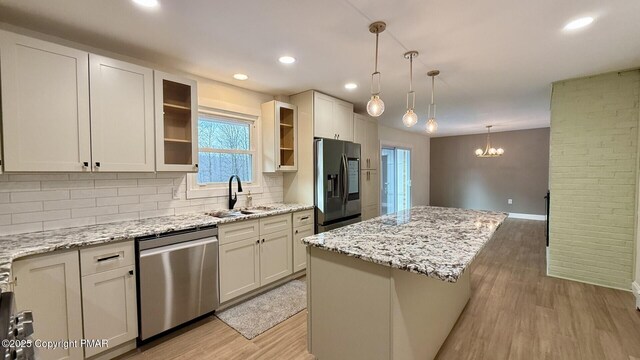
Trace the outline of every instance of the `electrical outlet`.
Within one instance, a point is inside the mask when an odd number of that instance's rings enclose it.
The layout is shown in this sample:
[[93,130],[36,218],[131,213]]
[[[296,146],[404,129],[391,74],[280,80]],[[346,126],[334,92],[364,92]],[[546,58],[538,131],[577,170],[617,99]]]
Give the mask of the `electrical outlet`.
[[178,187],[174,187],[172,191],[173,199],[175,200],[179,200],[180,198],[179,193],[179,189]]
[[508,204],[511,205],[513,204],[513,199],[508,199]]

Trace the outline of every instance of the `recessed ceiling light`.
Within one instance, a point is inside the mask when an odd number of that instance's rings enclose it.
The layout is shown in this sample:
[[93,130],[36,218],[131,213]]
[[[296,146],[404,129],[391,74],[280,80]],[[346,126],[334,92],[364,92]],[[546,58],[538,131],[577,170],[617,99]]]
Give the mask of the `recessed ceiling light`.
[[237,80],[243,81],[248,79],[248,76],[245,74],[239,73],[237,73],[232,76]]
[[570,31],[579,29],[585,27],[589,25],[594,21],[594,17],[581,17],[583,18],[576,19],[572,21],[571,21],[565,25],[564,30],[568,30]]
[[296,60],[296,59],[290,56],[283,56],[279,58],[279,62],[286,64],[290,64],[295,62]]
[[344,85],[345,89],[350,90],[356,89],[358,86],[357,84],[353,83],[347,83]]
[[159,6],[159,4],[158,0],[133,0],[134,3],[141,6],[150,8]]

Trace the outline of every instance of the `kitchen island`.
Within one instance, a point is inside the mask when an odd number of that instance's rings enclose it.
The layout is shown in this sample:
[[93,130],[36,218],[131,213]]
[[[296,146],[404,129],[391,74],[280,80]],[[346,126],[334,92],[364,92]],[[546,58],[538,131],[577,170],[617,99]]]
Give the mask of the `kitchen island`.
[[506,213],[421,206],[302,239],[307,246],[308,317],[309,351],[320,360],[342,359],[433,359],[470,298],[470,283],[468,267],[506,217]]

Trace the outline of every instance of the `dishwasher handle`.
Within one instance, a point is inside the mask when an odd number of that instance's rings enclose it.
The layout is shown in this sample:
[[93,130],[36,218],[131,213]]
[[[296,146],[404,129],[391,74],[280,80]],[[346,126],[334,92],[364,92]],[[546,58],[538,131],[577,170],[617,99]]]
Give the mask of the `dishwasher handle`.
[[144,250],[140,251],[140,258],[166,253],[183,249],[191,248],[195,247],[202,246],[213,243],[218,243],[218,239],[216,235],[212,237],[190,241],[169,245]]

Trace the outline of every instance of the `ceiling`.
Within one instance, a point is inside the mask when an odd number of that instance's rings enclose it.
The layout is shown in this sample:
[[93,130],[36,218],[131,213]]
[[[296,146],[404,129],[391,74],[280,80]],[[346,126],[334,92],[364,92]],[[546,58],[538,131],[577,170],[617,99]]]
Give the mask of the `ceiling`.
[[[432,69],[442,70],[436,81],[436,98],[439,128],[437,136],[484,132],[484,125],[493,124],[495,132],[549,126],[549,100],[553,81],[640,66],[640,0],[548,0],[526,1],[500,0],[469,1],[401,0],[277,0],[263,1],[161,0],[158,9],[143,9],[126,0],[0,0],[0,21],[47,33],[242,87],[275,95],[292,94],[312,88],[354,103],[358,112],[363,112],[369,96],[375,37],[367,31],[370,21],[384,20],[388,29],[380,35],[380,70],[382,74],[382,95],[387,107],[379,122],[401,129],[409,74],[408,61],[402,57],[406,50],[417,50],[421,54],[414,62],[414,85],[419,123],[409,130],[424,132],[431,85],[425,73]],[[590,27],[570,33],[562,30],[569,20],[588,15],[597,19]],[[294,56],[298,61],[291,65],[280,64],[276,59],[285,54]],[[240,82],[231,77],[239,72],[249,75],[249,80]],[[359,89],[348,91],[343,87],[346,82],[357,82]]]

